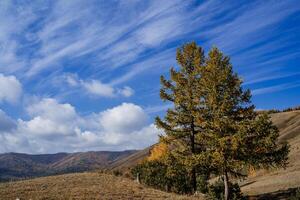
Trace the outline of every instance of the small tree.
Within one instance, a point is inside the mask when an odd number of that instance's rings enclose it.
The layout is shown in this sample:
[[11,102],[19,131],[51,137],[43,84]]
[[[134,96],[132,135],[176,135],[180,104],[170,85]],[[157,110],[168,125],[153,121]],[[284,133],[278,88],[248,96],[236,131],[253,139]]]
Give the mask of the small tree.
[[223,175],[225,189],[224,194],[224,199],[227,200],[229,195],[229,175],[236,176],[242,176],[241,171],[250,166],[257,168],[276,167],[281,167],[286,165],[288,152],[288,148],[287,144],[278,145],[278,130],[272,123],[267,115],[257,115],[250,101],[251,96],[249,90],[243,90],[241,86],[242,82],[236,73],[233,72],[229,57],[225,56],[216,48],[212,48],[209,54],[202,72],[200,83],[203,96],[201,99],[205,109],[203,110],[205,117],[205,134],[199,134],[200,140],[204,142],[205,151],[199,152],[198,158],[202,159],[209,164],[209,168],[214,170],[218,174]]

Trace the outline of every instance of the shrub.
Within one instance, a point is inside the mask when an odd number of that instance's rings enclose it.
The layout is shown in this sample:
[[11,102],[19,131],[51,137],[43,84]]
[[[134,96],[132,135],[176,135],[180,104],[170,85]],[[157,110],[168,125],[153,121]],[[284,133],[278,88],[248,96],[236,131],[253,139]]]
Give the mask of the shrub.
[[172,165],[167,165],[160,161],[156,160],[150,161],[145,161],[132,169],[132,176],[135,177],[139,174],[140,180],[143,184],[162,190],[169,191],[182,194],[191,192],[191,188],[188,173],[185,168],[178,164],[177,162]]
[[286,112],[293,111],[300,110],[300,106],[295,106],[297,107],[291,107],[283,110],[282,112]]
[[207,193],[208,191],[208,185],[207,181],[208,179],[208,175],[202,174],[201,174],[197,176],[197,191],[198,191],[202,193]]
[[119,170],[113,170],[113,175],[118,176],[122,176],[124,174]]
[[294,195],[289,198],[289,200],[300,200],[300,188],[297,188]]
[[[208,187],[208,191],[207,196],[208,196],[208,200],[223,200],[224,198],[224,184],[223,180],[218,180],[217,182],[213,184]],[[229,199],[232,200],[244,200],[247,198],[242,195],[239,185],[235,183],[236,184],[229,183],[229,195],[230,193]]]
[[166,166],[160,162],[158,161],[146,161],[138,165],[132,169],[132,173],[133,177],[136,177],[138,174],[142,183],[160,189],[166,188],[165,187],[167,183],[166,176]]

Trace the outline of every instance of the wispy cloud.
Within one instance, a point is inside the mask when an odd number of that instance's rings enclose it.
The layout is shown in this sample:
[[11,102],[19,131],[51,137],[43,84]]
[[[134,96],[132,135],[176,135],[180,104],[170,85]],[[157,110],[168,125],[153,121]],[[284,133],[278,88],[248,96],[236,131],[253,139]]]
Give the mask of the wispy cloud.
[[163,105],[149,106],[145,108],[145,112],[149,114],[158,113],[164,111],[164,112],[168,110],[168,109],[172,107],[172,104],[167,104]]
[[26,61],[22,56],[18,55],[18,51],[20,50],[21,46],[19,42],[19,38],[24,36],[24,31],[36,18],[36,17],[32,10],[33,9],[31,6],[25,7],[22,5],[15,5],[10,1],[0,1],[0,25],[1,23],[0,30],[0,68],[1,72],[9,73],[10,74],[14,73],[18,71],[23,71],[26,65]]
[[[14,72],[19,71],[21,76],[26,75],[25,79],[35,79],[41,72],[54,70],[69,71],[68,61],[89,57],[88,68],[77,67],[73,70],[93,74],[99,78],[99,74],[106,75],[119,68],[124,68],[120,77],[113,77],[112,82],[125,82],[132,78],[137,73],[151,69],[151,67],[141,65],[137,68],[137,63],[143,63],[142,59],[149,60],[159,54],[150,51],[166,51],[175,47],[168,44],[186,37],[189,33],[192,37],[204,38],[206,45],[216,44],[227,53],[242,52],[234,58],[237,64],[245,65],[244,59],[260,59],[262,63],[268,61],[266,56],[268,48],[277,49],[290,45],[291,39],[276,40],[253,49],[246,49],[273,36],[270,32],[278,27],[279,22],[299,10],[298,6],[293,6],[294,1],[282,2],[271,2],[267,3],[253,2],[244,7],[236,3],[227,3],[221,4],[214,0],[201,3],[195,6],[194,2],[169,1],[133,2],[103,2],[95,7],[95,2],[71,1],[58,1],[51,3],[42,3],[38,6],[30,5],[22,5],[19,10],[15,10],[12,3],[2,3],[2,19],[4,19],[1,33],[2,37],[2,54],[0,61],[5,65],[11,66],[4,69]],[[23,41],[18,37],[14,40],[13,33],[27,35],[27,40]],[[28,55],[24,52],[18,53],[26,44],[31,48]],[[17,29],[10,26],[14,21],[18,21]],[[47,13],[43,15],[39,13]]]
[[73,74],[68,74],[61,76],[59,81],[62,81],[66,83],[72,88],[77,88],[81,89],[92,96],[101,97],[120,97],[118,96],[128,97],[132,96],[134,94],[134,90],[130,87],[129,86],[125,86],[122,88],[117,88],[112,86],[114,85],[104,83],[99,80],[92,79],[86,80],[79,79],[77,75]]
[[295,76],[299,77],[300,73],[300,72],[292,73],[286,73],[280,72],[274,73],[274,71],[271,71],[271,73],[267,71],[268,72],[264,73],[261,72],[255,76],[251,78],[252,77],[248,77],[248,80],[245,81],[243,85],[248,85],[257,83],[272,80],[281,79]]
[[114,79],[110,82],[110,84],[115,85],[121,84],[131,79],[141,73],[150,70],[150,69],[155,72],[163,72],[163,67],[165,67],[165,71],[170,69],[167,68],[175,64],[174,58],[175,54],[175,49],[168,49],[168,50],[152,55],[152,57],[146,59],[136,63],[130,66],[129,70],[124,74]]
[[[231,20],[206,32],[206,34],[211,38],[210,43],[212,44],[216,44],[222,49],[226,49],[227,52],[233,52],[250,46],[254,43],[258,43],[264,40],[271,36],[272,31],[279,26],[279,22],[290,15],[300,10],[300,8],[296,6],[292,6],[286,2],[278,1],[270,1],[269,3],[263,2],[254,2],[247,7],[242,14],[238,16],[233,20]],[[270,35],[266,35],[268,32]]]
[[[45,23],[42,28],[38,33],[38,37],[41,42],[41,48],[37,54],[41,57],[33,61],[32,66],[26,74],[30,77],[46,69],[57,65],[61,59],[72,58],[96,52],[99,53],[98,62],[104,62],[105,66],[112,67],[120,66],[134,59],[145,50],[150,47],[154,47],[160,44],[164,40],[169,37],[171,39],[175,36],[180,33],[179,25],[182,17],[174,12],[176,10],[167,11],[167,8],[178,7],[177,2],[166,2],[159,5],[154,2],[148,5],[147,9],[142,12],[138,12],[136,15],[129,19],[129,23],[124,23],[122,10],[116,19],[113,15],[110,19],[104,18],[93,19],[96,17],[90,11],[93,9],[87,5],[82,5],[82,2],[69,3],[68,5],[56,5],[52,12],[47,18]],[[125,6],[117,5],[117,9],[132,9],[131,5],[121,5]],[[114,15],[113,9],[105,11]],[[140,20],[134,20],[136,16]],[[92,22],[87,25],[86,21]],[[74,32],[73,28],[78,31]],[[105,21],[108,20],[109,24]],[[160,12],[165,11],[165,13]]]
[[265,87],[252,90],[252,95],[257,96],[255,95],[260,95],[264,94],[273,93],[288,89],[300,87],[300,82],[292,82],[294,83],[289,83],[281,84],[273,86]]

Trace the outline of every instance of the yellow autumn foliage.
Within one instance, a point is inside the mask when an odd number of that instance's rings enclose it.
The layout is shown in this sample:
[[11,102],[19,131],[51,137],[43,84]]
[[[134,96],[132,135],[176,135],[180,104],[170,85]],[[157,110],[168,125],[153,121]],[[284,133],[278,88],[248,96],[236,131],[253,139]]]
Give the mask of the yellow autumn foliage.
[[257,176],[256,175],[256,171],[254,167],[253,166],[249,166],[248,172],[248,176],[253,177]]
[[154,147],[151,151],[149,157],[147,159],[148,161],[152,161],[160,159],[163,155],[165,155],[168,149],[167,145],[165,143],[161,142],[156,145]]

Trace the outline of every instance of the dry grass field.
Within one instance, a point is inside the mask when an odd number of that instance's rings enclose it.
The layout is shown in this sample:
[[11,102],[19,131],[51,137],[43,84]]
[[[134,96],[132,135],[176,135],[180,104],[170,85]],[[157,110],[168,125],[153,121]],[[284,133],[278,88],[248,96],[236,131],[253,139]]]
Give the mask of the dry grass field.
[[200,197],[192,197],[176,195],[145,187],[131,180],[111,175],[92,172],[94,173],[80,173],[46,177],[8,183],[4,183],[0,184],[0,200],[14,200],[18,198],[21,200],[66,200],[70,199],[79,200],[133,200],[137,199],[152,200],[161,200],[165,199],[174,200],[190,200],[203,199]]

